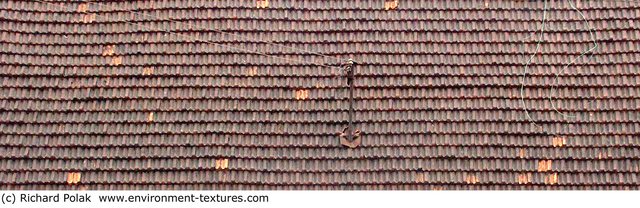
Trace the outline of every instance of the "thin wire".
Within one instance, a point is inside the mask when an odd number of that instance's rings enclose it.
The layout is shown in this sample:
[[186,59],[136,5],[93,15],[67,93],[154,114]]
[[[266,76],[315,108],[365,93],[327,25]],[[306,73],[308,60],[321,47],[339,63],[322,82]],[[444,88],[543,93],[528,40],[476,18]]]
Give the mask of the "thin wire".
[[[545,24],[546,18],[547,8],[547,0],[544,0],[544,8],[543,12],[542,23],[540,27],[540,34],[536,43],[536,47],[533,53],[526,62],[524,68],[521,81],[520,96],[521,104],[525,113],[525,115],[530,122],[533,126],[542,127],[536,123],[536,120],[531,117],[528,111],[528,109],[525,102],[524,95],[525,81],[528,69],[533,59],[537,54],[539,50],[542,43],[542,39],[544,35]],[[524,39],[523,42],[524,44]]]
[[[569,62],[562,68],[561,72],[564,73],[569,66],[573,64],[579,59],[585,56],[586,54],[591,53],[591,55],[593,55],[593,51],[595,51],[598,47],[594,34],[594,30],[591,26],[582,12],[578,9],[575,6],[571,0],[567,0],[567,1],[570,5],[572,9],[576,10],[580,15],[584,21],[587,28],[589,30],[590,36],[593,42],[593,47],[592,47],[587,50],[583,52],[577,57],[573,59]],[[574,118],[577,116],[573,115],[569,115],[558,110],[553,101],[552,97],[555,91],[555,85],[557,85],[559,81],[559,73],[555,73],[555,76],[554,83],[551,87],[551,91],[548,98],[554,111],[558,113],[564,117]]]
[[[526,51],[524,47],[525,40],[529,40],[529,39],[533,38],[533,36],[537,34],[537,32],[533,32],[535,33],[529,35],[522,39],[523,47],[521,48],[523,52],[522,54],[523,58],[526,57]],[[556,135],[549,132],[544,126],[538,125],[535,123],[534,122],[534,126],[538,127],[543,132],[549,135]],[[564,126],[563,129],[568,129],[568,127],[566,126]]]
[[[279,59],[292,62],[296,62],[306,64],[310,64],[323,67],[335,68],[339,68],[339,67],[321,64],[310,62],[303,61],[298,59],[292,59],[280,57],[246,49],[230,46],[209,41],[205,40],[201,40],[193,36],[181,34],[167,30],[161,30],[164,32],[171,34],[188,38],[191,38],[191,41],[198,41],[217,46],[224,47],[241,51],[251,54],[255,54],[273,58],[275,59]],[[130,21],[123,20],[125,23],[142,27],[148,29],[153,30],[158,28],[148,27],[143,25],[139,23],[130,22]],[[56,6],[63,9],[69,9],[64,6],[40,0],[34,0],[34,1],[47,4]],[[93,13],[98,17],[102,15]]]
[[[227,32],[221,30],[217,30],[214,28],[206,28],[214,31],[222,34],[236,37],[248,40],[253,40],[253,41],[265,43],[269,45],[281,47],[304,52],[311,54],[333,59],[340,60],[339,58],[334,57],[322,54],[318,52],[306,50],[280,44],[270,42],[262,40],[252,38]],[[106,4],[84,0],[81,1],[90,4],[95,4],[100,8],[105,8],[113,10],[115,7],[107,6]],[[128,12],[142,15],[156,19],[163,20],[155,15],[146,14],[138,12],[132,10],[128,10]],[[206,29],[199,27],[195,27],[194,25],[187,22],[186,23],[182,23],[175,20],[167,19],[165,20],[167,21],[182,24],[184,24],[193,28],[200,29]]]
[[[547,1],[545,0],[545,7],[543,11],[542,24],[539,29],[540,29],[540,34],[537,42],[536,43],[536,49],[529,59],[526,63],[521,82],[521,101],[525,114],[532,124],[540,129],[547,134],[552,135],[546,128],[536,123],[535,119],[532,118],[528,112],[526,105],[524,101],[524,82],[527,72],[528,67],[531,63],[533,58],[537,55],[539,49],[542,42],[542,38],[544,34],[545,23],[546,21]],[[579,59],[589,53],[593,56],[593,51],[597,49],[598,45],[595,38],[594,33],[594,29],[591,27],[583,13],[577,9],[573,3],[569,0],[568,1],[570,6],[580,14],[582,18],[585,22],[590,32],[590,36],[593,40],[594,46],[587,50],[583,52],[577,57],[568,62],[562,70],[565,71],[570,65],[575,63],[577,59]],[[559,111],[553,104],[552,99],[552,95],[549,95],[549,100],[551,101],[554,111],[555,111],[566,117],[576,117],[574,116],[569,116]],[[525,40],[530,39],[530,37],[536,34],[538,32],[533,32],[535,33],[526,37],[522,40],[523,45]],[[556,84],[560,76],[556,72],[555,77]],[[566,126],[561,129],[565,130],[569,128]],[[554,92],[554,86],[552,86],[551,91]],[[523,57],[526,53],[523,49]]]

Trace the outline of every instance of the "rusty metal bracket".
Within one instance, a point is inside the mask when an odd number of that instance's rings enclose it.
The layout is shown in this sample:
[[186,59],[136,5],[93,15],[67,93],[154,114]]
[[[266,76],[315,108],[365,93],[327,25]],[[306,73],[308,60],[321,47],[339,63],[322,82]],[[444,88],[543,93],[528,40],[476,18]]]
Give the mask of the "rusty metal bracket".
[[350,148],[354,148],[358,147],[361,143],[361,139],[360,134],[361,136],[361,132],[360,130],[356,130],[352,132],[349,128],[350,127],[345,127],[343,131],[339,132],[340,142],[341,144]]
[[354,66],[355,62],[350,58],[345,65],[344,72],[346,74],[347,82],[349,86],[349,100],[348,123],[348,127],[345,127],[342,132],[339,132],[340,140],[341,144],[348,147],[353,148],[359,146],[361,142],[361,138],[360,136],[361,132],[355,128],[353,121],[355,116],[354,105],[354,72]]

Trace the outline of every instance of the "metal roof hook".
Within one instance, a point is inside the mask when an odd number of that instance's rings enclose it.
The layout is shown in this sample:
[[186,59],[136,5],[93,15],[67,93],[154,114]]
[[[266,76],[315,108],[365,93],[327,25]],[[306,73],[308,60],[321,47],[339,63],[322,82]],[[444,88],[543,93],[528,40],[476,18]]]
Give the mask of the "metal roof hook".
[[341,144],[350,148],[355,148],[361,144],[361,131],[355,128],[354,123],[355,112],[354,109],[354,88],[353,84],[354,78],[354,65],[357,63],[353,60],[349,58],[345,65],[344,71],[346,75],[347,81],[348,86],[349,84],[349,101],[348,122],[348,126],[343,129],[342,132],[339,132],[340,140]]
[[354,148],[358,147],[361,143],[361,132],[360,130],[350,131],[352,130],[348,128],[350,127],[345,127],[339,136],[340,136],[340,142],[341,144],[350,148]]

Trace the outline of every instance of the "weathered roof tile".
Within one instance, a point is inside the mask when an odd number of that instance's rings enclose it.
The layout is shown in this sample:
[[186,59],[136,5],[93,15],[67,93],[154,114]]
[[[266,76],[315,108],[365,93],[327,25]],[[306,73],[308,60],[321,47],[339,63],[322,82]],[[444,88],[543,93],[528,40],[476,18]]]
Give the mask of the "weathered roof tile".
[[[544,36],[539,31],[545,1],[481,1],[357,0],[323,2],[270,0],[266,6],[252,1],[129,1],[90,3],[51,1],[56,6],[36,1],[12,0],[0,2],[3,18],[0,30],[0,144],[0,189],[315,189],[389,189],[444,190],[461,189],[568,190],[605,189],[627,190],[640,188],[640,74],[637,69],[640,7],[634,1],[582,1],[578,7],[593,30],[588,29],[580,14],[564,1],[549,1]],[[348,122],[346,82],[338,69],[314,65],[335,65],[349,58],[359,61],[355,74],[355,123],[363,132],[362,144],[353,150],[341,146],[337,134]],[[599,47],[589,55],[577,58],[592,45],[591,31]],[[526,62],[535,51],[539,37],[543,40],[523,79]],[[525,115],[523,103],[535,124]]]

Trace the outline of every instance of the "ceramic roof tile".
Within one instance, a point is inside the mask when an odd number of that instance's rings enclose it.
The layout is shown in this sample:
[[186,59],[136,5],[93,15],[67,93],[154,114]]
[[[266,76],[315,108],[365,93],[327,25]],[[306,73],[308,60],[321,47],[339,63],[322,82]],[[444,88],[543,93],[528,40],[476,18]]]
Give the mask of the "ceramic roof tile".
[[[417,190],[630,190],[639,188],[640,158],[640,74],[637,69],[640,32],[638,25],[639,3],[631,1],[583,1],[577,6],[593,30],[586,29],[582,16],[565,1],[549,1],[543,40],[537,55],[528,66],[526,61],[536,48],[545,1],[435,1],[403,0],[394,10],[385,10],[382,1],[292,1],[270,0],[269,7],[257,9],[254,1],[108,1],[96,3],[10,0],[0,2],[0,121],[0,189],[253,189],[298,190],[360,189]],[[316,66],[320,64],[335,65],[351,57],[359,62],[355,75],[355,121],[363,133],[361,146],[353,150],[342,147],[336,134],[347,124],[347,87],[339,69]],[[593,44],[590,31],[599,47],[588,56],[577,58]],[[69,174],[81,173],[81,180],[68,185]],[[525,115],[523,103],[535,124]],[[542,160],[545,171],[538,171]],[[527,76],[522,76],[527,64]]]

